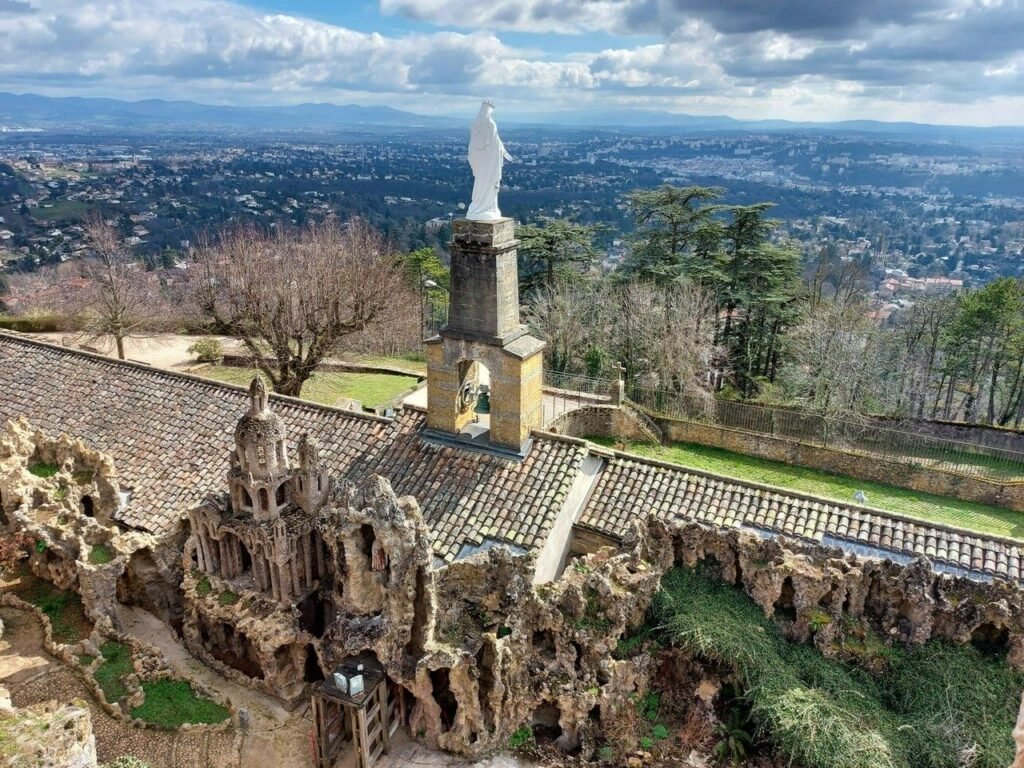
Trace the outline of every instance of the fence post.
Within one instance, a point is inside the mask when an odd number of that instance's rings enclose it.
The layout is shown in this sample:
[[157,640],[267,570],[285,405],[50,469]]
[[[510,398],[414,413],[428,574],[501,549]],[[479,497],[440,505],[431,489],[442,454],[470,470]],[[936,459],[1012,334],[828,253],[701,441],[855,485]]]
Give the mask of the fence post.
[[625,399],[625,376],[626,370],[621,361],[616,364],[617,380],[617,385],[613,394],[613,404],[618,407],[622,405]]

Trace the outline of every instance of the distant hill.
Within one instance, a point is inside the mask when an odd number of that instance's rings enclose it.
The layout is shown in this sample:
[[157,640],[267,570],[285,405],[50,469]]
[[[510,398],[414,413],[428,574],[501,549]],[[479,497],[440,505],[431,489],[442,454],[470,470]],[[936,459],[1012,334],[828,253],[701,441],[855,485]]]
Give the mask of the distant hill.
[[292,106],[246,107],[206,105],[188,101],[167,101],[156,99],[132,102],[104,98],[50,97],[31,94],[20,95],[0,92],[0,125],[48,129],[63,128],[150,130],[196,130],[223,129],[279,131],[284,130],[321,130],[384,127],[403,129],[463,126],[465,122],[442,117],[423,116],[391,108],[311,103]]
[[[167,101],[156,99],[132,102],[103,98],[55,97],[0,92],[0,125],[33,128],[150,131],[170,130],[312,131],[390,130],[398,131],[467,128],[472,114],[460,117],[424,116],[392,108],[310,103],[291,106],[264,106],[244,107],[209,105],[188,101]],[[927,140],[986,141],[1024,143],[1024,130],[1020,127],[997,127],[987,128],[862,120],[817,123],[780,120],[740,120],[723,115],[705,116],[648,111],[630,110],[610,112],[578,112],[520,115],[503,112],[500,119],[504,126],[523,128],[598,128],[612,130],[630,129],[666,133],[693,132],[792,132],[843,133],[888,135]]]
[[1024,144],[1024,127],[1009,126],[985,127],[942,125],[908,122],[888,122],[872,120],[855,120],[828,122],[801,122],[778,119],[760,120],[741,120],[723,115],[704,116],[652,111],[629,110],[618,112],[580,113],[565,113],[535,116],[531,121],[538,125],[556,125],[576,127],[596,127],[612,129],[632,128],[661,132],[792,132],[882,134],[922,139],[1009,141]]

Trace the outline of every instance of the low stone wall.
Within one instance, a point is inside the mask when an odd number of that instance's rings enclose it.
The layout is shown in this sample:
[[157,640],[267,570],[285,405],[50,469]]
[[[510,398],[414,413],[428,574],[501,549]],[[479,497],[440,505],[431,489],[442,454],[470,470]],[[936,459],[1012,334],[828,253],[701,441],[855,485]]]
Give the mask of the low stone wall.
[[665,419],[655,419],[669,440],[714,446],[739,453],[822,470],[834,473],[938,495],[1001,506],[1024,512],[1024,484],[1002,483],[978,477],[968,477],[921,465],[894,461],[880,457],[809,445],[786,439],[722,427]]
[[1012,429],[947,421],[936,421],[921,419],[903,419],[876,417],[873,421],[879,426],[913,433],[936,438],[965,442],[988,447],[993,449],[1014,451],[1024,454],[1024,432]]
[[651,435],[648,429],[626,409],[610,405],[593,405],[582,407],[564,414],[546,426],[545,430],[558,434],[579,437],[587,437],[596,436],[635,441],[651,441]]
[[[426,374],[420,371],[392,366],[384,366],[336,361],[325,361],[316,368],[321,371],[353,373],[371,373],[414,377],[419,381],[426,379]],[[252,357],[244,355],[224,355],[221,361],[222,365],[232,367],[253,368],[255,364]]]

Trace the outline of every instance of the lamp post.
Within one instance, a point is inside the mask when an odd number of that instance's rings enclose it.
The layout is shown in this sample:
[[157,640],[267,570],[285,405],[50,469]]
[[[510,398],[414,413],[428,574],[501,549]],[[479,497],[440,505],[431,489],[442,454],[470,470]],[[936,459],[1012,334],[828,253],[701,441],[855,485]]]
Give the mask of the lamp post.
[[[447,321],[447,308],[448,298],[450,294],[448,289],[431,279],[427,279],[421,284],[429,291],[438,289],[444,292],[445,296],[445,325]],[[433,325],[434,315],[434,308],[433,299],[431,296],[430,303],[430,315],[431,325]],[[430,328],[433,334],[434,329]]]

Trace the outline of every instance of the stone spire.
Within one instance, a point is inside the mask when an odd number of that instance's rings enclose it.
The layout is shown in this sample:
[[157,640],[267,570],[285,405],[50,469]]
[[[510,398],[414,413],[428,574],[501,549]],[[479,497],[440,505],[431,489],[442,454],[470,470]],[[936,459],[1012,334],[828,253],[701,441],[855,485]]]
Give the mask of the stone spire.
[[329,492],[330,484],[320,453],[318,441],[307,433],[303,433],[298,444],[298,466],[293,474],[292,487],[292,495],[296,504],[309,514],[318,512]]
[[273,520],[288,503],[287,484],[290,474],[288,455],[289,451],[285,426],[281,418],[270,410],[268,389],[262,379],[257,376],[249,387],[249,410],[239,421],[235,431],[235,450],[232,455],[232,466],[229,477],[233,507],[240,511],[251,512],[257,520]]

